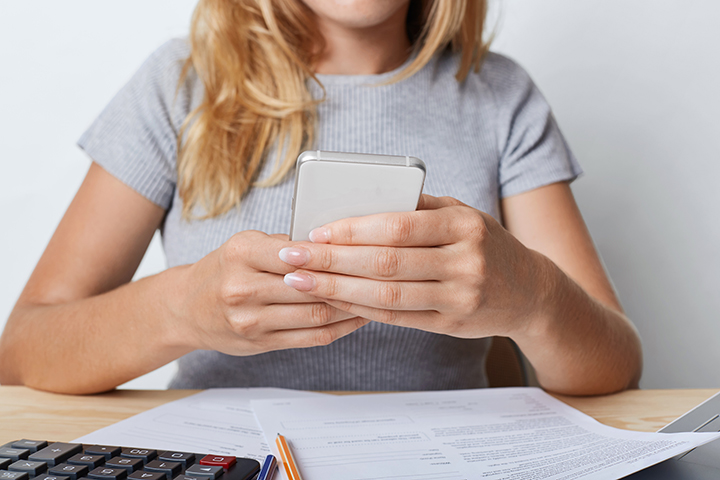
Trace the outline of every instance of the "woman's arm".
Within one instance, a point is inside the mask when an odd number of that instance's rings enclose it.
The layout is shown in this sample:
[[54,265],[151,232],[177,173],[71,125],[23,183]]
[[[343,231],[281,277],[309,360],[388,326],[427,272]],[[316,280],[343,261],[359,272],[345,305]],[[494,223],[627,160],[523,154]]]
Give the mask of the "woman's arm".
[[641,368],[641,348],[635,329],[622,313],[567,185],[558,183],[504,200],[503,207],[508,228],[519,236],[520,241],[488,215],[450,198],[423,197],[421,209],[416,212],[378,215],[338,221],[310,233],[314,243],[300,243],[280,254],[287,262],[302,269],[286,277],[286,283],[300,291],[311,293],[350,313],[381,322],[467,338],[497,335],[513,337],[532,363],[544,388],[561,393],[583,395],[607,393],[637,386]]
[[128,285],[165,211],[120,182],[93,162],[83,182],[36,267],[11,314],[0,342],[0,382],[4,384],[23,384],[37,388],[68,393],[83,393],[106,390],[160,366],[188,351],[167,324],[169,318],[155,298],[167,298],[172,291],[164,288],[177,273],[172,271]]
[[0,384],[23,384],[36,388],[66,393],[89,393],[107,390],[167,363],[195,349],[213,349],[236,355],[247,355],[275,349],[327,344],[365,324],[366,320],[341,312],[309,295],[290,291],[282,282],[282,275],[293,270],[278,259],[278,251],[287,244],[286,238],[248,231],[236,234],[221,247],[194,264],[169,269],[157,275],[129,283],[155,231],[163,218],[164,211],[93,163],[81,187],[62,220],[12,312],[0,341]]
[[550,260],[544,300],[547,315],[539,318],[527,332],[516,335],[514,339],[536,369],[539,381],[544,388],[560,393],[581,394],[607,393],[628,388],[637,388],[642,368],[641,344],[636,329],[624,314],[592,241],[570,189],[566,183],[558,183],[504,199],[502,205],[505,227],[527,248],[538,252]]

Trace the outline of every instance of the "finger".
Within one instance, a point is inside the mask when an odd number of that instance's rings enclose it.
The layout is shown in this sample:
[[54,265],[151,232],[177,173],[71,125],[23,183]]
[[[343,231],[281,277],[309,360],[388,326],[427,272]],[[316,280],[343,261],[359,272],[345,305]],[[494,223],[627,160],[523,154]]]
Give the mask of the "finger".
[[454,243],[463,237],[465,227],[468,222],[482,219],[480,212],[468,207],[447,207],[435,209],[410,212],[388,213],[343,219],[313,230],[310,234],[310,238],[313,243],[330,243],[338,245],[373,245],[430,247]]
[[322,271],[382,280],[403,280],[407,281],[428,280],[443,280],[449,276],[448,267],[451,253],[446,250],[435,248],[407,248],[364,246],[344,246],[316,244],[303,242],[280,250],[279,256],[282,260],[296,267],[316,271]]
[[269,235],[259,231],[244,231],[234,235],[222,246],[222,260],[229,264],[231,268],[244,265],[258,271],[285,275],[295,269],[279,259],[276,253],[282,248],[288,246],[288,242],[283,235]]
[[436,311],[431,310],[421,311],[408,311],[381,309],[344,302],[339,302],[331,300],[326,300],[330,305],[354,315],[380,323],[397,326],[413,328],[429,332],[446,334],[449,333],[442,330],[446,327],[442,321],[443,315]]
[[272,318],[271,322],[263,326],[272,331],[291,330],[320,327],[347,320],[358,315],[346,312],[328,304],[323,301],[319,303],[316,297],[313,303],[308,303],[292,305],[271,305],[263,308],[263,318]]
[[428,210],[451,206],[464,206],[464,204],[458,200],[448,196],[441,197],[437,197],[425,194],[422,194],[418,203],[417,210]]
[[295,289],[309,293],[323,299],[338,300],[378,308],[400,310],[434,310],[444,307],[444,299],[449,297],[445,284],[438,282],[401,282],[383,281],[319,272],[312,272],[304,270],[300,270],[285,276],[285,283]]
[[268,344],[272,344],[274,350],[292,348],[299,348],[330,345],[329,344],[355,331],[370,322],[370,320],[358,317],[352,317],[352,318],[327,325],[318,327],[289,330],[283,330],[272,333],[268,339]]
[[225,283],[222,293],[225,300],[234,305],[246,305],[250,302],[261,305],[282,304],[295,304],[314,303],[318,302],[318,298],[307,293],[287,288],[282,275],[266,273],[255,273],[251,282],[239,272],[236,280],[232,279]]

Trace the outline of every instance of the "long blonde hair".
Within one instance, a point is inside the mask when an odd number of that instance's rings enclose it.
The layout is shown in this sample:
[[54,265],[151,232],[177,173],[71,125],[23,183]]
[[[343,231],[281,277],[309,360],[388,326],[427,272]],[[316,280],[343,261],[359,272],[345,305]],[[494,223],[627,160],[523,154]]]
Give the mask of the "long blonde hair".
[[[180,130],[178,141],[178,186],[185,218],[210,218],[224,214],[239,204],[244,194],[253,186],[267,186],[279,183],[292,168],[299,152],[313,145],[319,99],[314,101],[307,87],[308,78],[318,81],[313,72],[316,54],[323,46],[318,44],[312,13],[301,0],[200,0],[193,15],[190,37],[191,54],[184,67],[181,83],[192,67],[204,85],[204,98],[201,104],[188,115]],[[411,0],[407,21],[407,31],[417,53],[413,61],[389,82],[399,81],[414,74],[430,61],[435,53],[449,46],[462,53],[456,79],[462,82],[473,68],[477,72],[489,45],[482,39],[487,7],[487,0]],[[273,146],[277,146],[274,170],[260,183],[256,179],[265,158]],[[195,214],[197,206],[203,210],[200,215]]]

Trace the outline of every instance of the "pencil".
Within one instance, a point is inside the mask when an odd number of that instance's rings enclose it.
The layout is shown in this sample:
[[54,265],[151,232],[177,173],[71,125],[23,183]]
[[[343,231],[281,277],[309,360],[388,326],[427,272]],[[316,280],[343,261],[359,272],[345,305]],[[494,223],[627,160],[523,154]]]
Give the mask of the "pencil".
[[286,474],[289,480],[302,480],[296,463],[289,446],[285,437],[278,433],[276,439],[276,443],[281,455]]

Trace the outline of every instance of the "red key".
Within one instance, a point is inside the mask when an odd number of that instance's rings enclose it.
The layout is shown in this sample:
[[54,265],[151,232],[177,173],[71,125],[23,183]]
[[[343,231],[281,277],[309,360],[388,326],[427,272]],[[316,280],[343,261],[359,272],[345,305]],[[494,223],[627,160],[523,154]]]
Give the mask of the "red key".
[[213,466],[221,466],[225,469],[229,468],[236,463],[236,457],[232,456],[207,455],[198,462],[202,465]]

